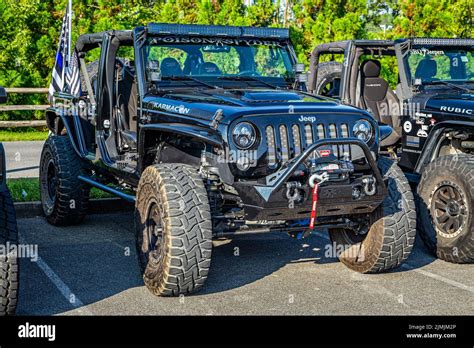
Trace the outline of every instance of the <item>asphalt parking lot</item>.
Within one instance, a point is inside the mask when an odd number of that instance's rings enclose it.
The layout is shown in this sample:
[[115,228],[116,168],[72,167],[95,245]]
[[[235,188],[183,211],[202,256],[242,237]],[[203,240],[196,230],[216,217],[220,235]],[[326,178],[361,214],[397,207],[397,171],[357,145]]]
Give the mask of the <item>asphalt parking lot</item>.
[[139,272],[134,245],[132,213],[108,215],[90,215],[81,226],[59,228],[50,226],[40,217],[18,220],[22,243],[38,244],[39,257],[36,262],[26,259],[21,259],[21,285],[18,315],[278,315],[284,314],[303,315],[383,315],[387,314],[410,315],[424,314],[439,315],[474,315],[474,265],[456,265],[437,260],[427,254],[419,240],[414,252],[405,266],[391,273],[374,275],[363,275],[350,271],[334,258],[324,255],[329,242],[325,233],[321,232],[304,240],[293,240],[285,234],[271,234],[242,236],[233,240],[218,240],[214,245],[211,271],[204,290],[194,295],[178,298],[159,298],[151,294],[144,286]]

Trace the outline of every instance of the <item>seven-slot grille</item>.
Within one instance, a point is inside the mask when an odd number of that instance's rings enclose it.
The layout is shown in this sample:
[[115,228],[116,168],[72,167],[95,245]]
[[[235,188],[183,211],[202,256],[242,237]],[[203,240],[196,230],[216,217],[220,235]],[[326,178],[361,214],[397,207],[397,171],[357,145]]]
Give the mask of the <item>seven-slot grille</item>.
[[[292,158],[296,157],[310,145],[316,141],[322,139],[329,139],[346,138],[350,137],[348,124],[344,123],[339,124],[333,123],[326,124],[322,123],[307,123],[303,124],[283,124],[276,126],[269,125],[265,128],[265,132],[268,149],[268,162],[269,166],[273,166],[279,162],[280,157],[282,162],[286,162]],[[351,157],[350,145],[338,145],[332,147],[333,154],[340,159]]]

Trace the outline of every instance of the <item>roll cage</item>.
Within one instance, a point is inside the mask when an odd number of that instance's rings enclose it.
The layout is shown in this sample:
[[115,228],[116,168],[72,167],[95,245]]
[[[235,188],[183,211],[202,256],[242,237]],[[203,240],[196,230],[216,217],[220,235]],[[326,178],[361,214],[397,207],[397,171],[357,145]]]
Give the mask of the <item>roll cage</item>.
[[341,79],[340,98],[343,103],[353,104],[355,97],[359,65],[354,63],[359,61],[360,56],[364,55],[381,56],[396,56],[398,65],[401,90],[401,99],[405,100],[413,97],[413,89],[411,85],[411,75],[406,63],[405,59],[410,49],[418,47],[436,47],[447,46],[455,48],[458,47],[470,47],[474,46],[474,39],[426,38],[410,38],[406,39],[399,39],[394,41],[388,40],[354,40],[338,41],[319,45],[312,51],[310,61],[310,72],[308,78],[308,90],[313,93],[316,89],[318,66],[321,56],[326,54],[333,55],[343,55],[343,67]]
[[378,56],[387,55],[392,56],[396,56],[394,41],[386,40],[348,40],[344,41],[338,41],[319,45],[312,51],[310,59],[310,72],[308,78],[308,90],[313,93],[316,89],[318,69],[318,65],[320,61],[320,57],[327,54],[332,55],[343,55],[343,65],[340,92],[339,97],[343,103],[352,104],[355,99],[356,87],[359,70],[358,64],[354,64],[362,55],[367,54]]

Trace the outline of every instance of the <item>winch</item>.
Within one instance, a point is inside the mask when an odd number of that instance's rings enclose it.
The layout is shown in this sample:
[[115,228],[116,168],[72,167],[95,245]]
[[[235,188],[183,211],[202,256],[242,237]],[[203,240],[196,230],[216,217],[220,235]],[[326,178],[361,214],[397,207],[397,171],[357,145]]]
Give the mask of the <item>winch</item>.
[[314,174],[320,175],[324,173],[327,173],[329,177],[328,177],[327,181],[344,181],[349,179],[350,175],[354,173],[355,168],[352,162],[347,160],[341,160],[333,159],[330,157],[325,158],[315,158],[308,160],[310,174],[310,183],[315,181],[311,179]]

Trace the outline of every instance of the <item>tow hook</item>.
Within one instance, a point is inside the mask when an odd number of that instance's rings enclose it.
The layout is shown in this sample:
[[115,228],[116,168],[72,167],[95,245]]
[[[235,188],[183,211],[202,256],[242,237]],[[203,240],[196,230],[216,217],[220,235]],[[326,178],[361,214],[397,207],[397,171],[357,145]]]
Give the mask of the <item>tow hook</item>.
[[329,180],[329,173],[327,172],[325,172],[321,174],[317,174],[315,173],[311,175],[308,182],[311,188],[314,188],[315,184],[318,183],[320,184],[325,182]]
[[301,201],[302,197],[300,190],[302,186],[300,182],[294,181],[292,182],[287,182],[286,186],[287,186],[286,196],[289,202],[289,208],[292,209],[294,208],[294,202],[298,202]]
[[362,179],[363,188],[365,193],[367,196],[371,196],[375,195],[376,191],[375,179],[371,176],[370,177],[366,177]]

